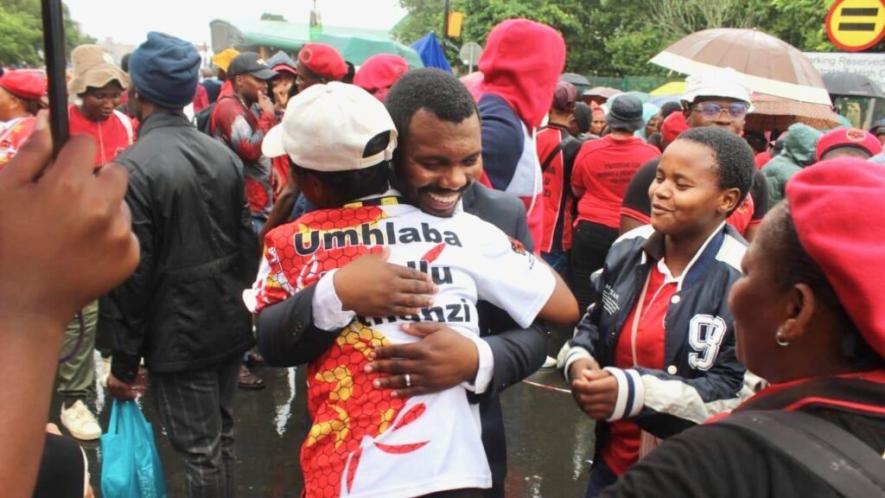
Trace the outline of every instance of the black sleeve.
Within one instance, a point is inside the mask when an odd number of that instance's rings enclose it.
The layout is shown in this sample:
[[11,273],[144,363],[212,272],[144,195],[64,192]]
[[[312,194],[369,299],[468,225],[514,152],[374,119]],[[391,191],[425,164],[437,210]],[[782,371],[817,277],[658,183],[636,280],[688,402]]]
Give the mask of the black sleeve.
[[[520,200],[519,205],[518,214],[515,220],[515,226],[513,232],[513,238],[514,238],[522,243],[526,251],[530,252],[534,252],[534,244],[528,228],[525,209]],[[511,235],[509,231],[503,230],[507,235]]]
[[328,332],[313,326],[312,303],[316,284],[312,284],[283,301],[269,306],[261,311],[256,320],[256,334],[259,351],[270,366],[288,367],[307,363],[317,358],[327,350],[339,335],[336,331]]
[[546,342],[547,334],[546,330],[540,323],[536,322],[526,329],[515,328],[493,335],[484,338],[491,348],[494,361],[494,371],[492,381],[489,387],[488,392],[499,392],[531,375],[542,366],[546,358]]
[[792,496],[834,496],[822,481],[799,468],[787,457],[766,447],[764,443],[748,437],[734,429],[716,424],[710,424],[693,428],[666,440],[659,447],[628,470],[615,484],[604,491],[601,496],[605,498],[673,497],[698,498],[714,497],[721,498]]
[[761,221],[770,208],[769,203],[768,187],[766,178],[761,172],[757,170],[754,175],[750,193],[752,196],[754,204],[754,211],[751,220],[753,222],[761,222]]
[[659,160],[657,158],[643,165],[634,175],[627,188],[623,202],[621,214],[629,216],[638,220],[644,223],[648,222],[650,217],[651,205],[648,193],[649,187],[654,180]]

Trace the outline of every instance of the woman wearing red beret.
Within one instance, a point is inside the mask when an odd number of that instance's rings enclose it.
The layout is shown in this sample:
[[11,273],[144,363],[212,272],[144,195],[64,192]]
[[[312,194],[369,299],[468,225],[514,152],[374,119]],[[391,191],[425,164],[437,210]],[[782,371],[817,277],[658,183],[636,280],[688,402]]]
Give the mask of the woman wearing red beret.
[[46,93],[46,79],[42,72],[34,70],[12,70],[5,73],[0,79],[0,169],[15,156],[17,152],[33,131],[36,123],[36,112],[44,106],[42,100]]
[[734,318],[738,357],[749,369],[769,380],[772,385],[747,401],[725,419],[689,430],[670,439],[630,470],[602,496],[760,497],[791,496],[814,497],[850,496],[865,497],[885,495],[885,354],[885,293],[881,285],[885,278],[885,196],[885,170],[853,157],[820,162],[796,174],[786,186],[786,202],[775,207],[766,217],[743,261],[744,276],[731,288],[730,303]]

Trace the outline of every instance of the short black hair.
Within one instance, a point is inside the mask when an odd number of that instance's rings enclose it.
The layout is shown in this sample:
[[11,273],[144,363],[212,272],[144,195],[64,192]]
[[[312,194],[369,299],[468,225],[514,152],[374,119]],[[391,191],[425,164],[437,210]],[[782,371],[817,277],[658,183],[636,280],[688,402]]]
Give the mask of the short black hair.
[[[340,205],[363,197],[384,193],[389,187],[390,173],[390,166],[389,161],[385,160],[375,165],[359,170],[331,172],[325,172],[313,170],[299,166],[290,160],[290,165],[294,176],[311,175],[319,179],[328,190],[335,193],[339,197]],[[385,132],[377,135],[368,142],[363,153],[363,157],[369,157],[384,151],[389,146],[390,134]]]
[[674,112],[681,110],[681,106],[678,102],[674,102],[666,102],[661,106],[660,111],[661,118],[665,120],[668,116]]
[[129,61],[131,56],[131,52],[123,55],[121,59],[121,68],[124,72],[128,73],[129,71]]
[[770,238],[764,248],[765,252],[777,260],[773,280],[783,289],[787,289],[799,283],[804,283],[810,287],[817,300],[838,317],[839,323],[843,324],[842,354],[858,369],[863,370],[882,367],[885,362],[862,337],[858,329],[841,303],[833,287],[820,267],[811,257],[802,245],[792,218],[788,201],[782,201],[766,217],[766,229]]
[[762,133],[754,131],[744,131],[744,138],[754,151],[758,153],[764,152],[768,147],[768,141]]
[[587,133],[589,132],[592,119],[592,110],[589,105],[583,102],[577,102],[575,107],[574,114],[577,124],[580,133]]
[[431,112],[439,119],[457,124],[478,113],[475,101],[465,86],[451,74],[435,68],[424,68],[408,72],[398,80],[386,96],[385,104],[397,130],[401,144],[407,140],[411,118],[422,108]]
[[718,167],[719,185],[722,190],[737,188],[740,192],[739,205],[744,199],[752,186],[755,169],[754,153],[748,144],[738,135],[720,128],[711,126],[690,129],[680,134],[677,140],[688,140],[708,147],[713,151]]

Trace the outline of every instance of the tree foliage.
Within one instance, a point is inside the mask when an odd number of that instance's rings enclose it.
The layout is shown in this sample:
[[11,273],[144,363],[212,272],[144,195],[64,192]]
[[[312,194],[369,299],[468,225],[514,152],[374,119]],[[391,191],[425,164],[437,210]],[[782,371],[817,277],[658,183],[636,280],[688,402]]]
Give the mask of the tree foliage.
[[[551,25],[562,33],[568,46],[567,70],[589,75],[664,74],[665,70],[649,64],[649,59],[672,43],[692,32],[715,27],[755,28],[773,35],[805,51],[831,51],[835,48],[828,42],[824,27],[825,13],[834,0],[481,0],[451,0],[452,8],[465,13],[462,37],[455,43],[474,41],[483,44],[488,33],[494,25],[507,18],[524,17]],[[439,0],[400,0],[401,4],[410,14],[394,28],[394,36],[409,44],[429,31],[441,32],[443,21],[443,2]]]
[[[3,0],[0,10],[0,65],[9,66],[27,65],[33,66],[42,64],[43,36],[41,8],[41,0]],[[81,33],[79,24],[71,20],[67,6],[63,4],[63,8],[65,31],[65,42],[67,55],[77,45],[87,43],[94,43],[95,39]]]

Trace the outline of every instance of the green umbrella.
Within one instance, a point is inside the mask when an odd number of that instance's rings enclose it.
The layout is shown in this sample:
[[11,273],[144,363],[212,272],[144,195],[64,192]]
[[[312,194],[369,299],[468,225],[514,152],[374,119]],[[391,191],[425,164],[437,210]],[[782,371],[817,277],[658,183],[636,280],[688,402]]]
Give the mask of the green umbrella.
[[356,36],[334,35],[323,33],[317,41],[331,45],[340,51],[344,59],[358,66],[371,56],[384,53],[399,55],[405,59],[411,68],[420,68],[424,66],[418,54],[411,48],[394,41],[369,38]]

